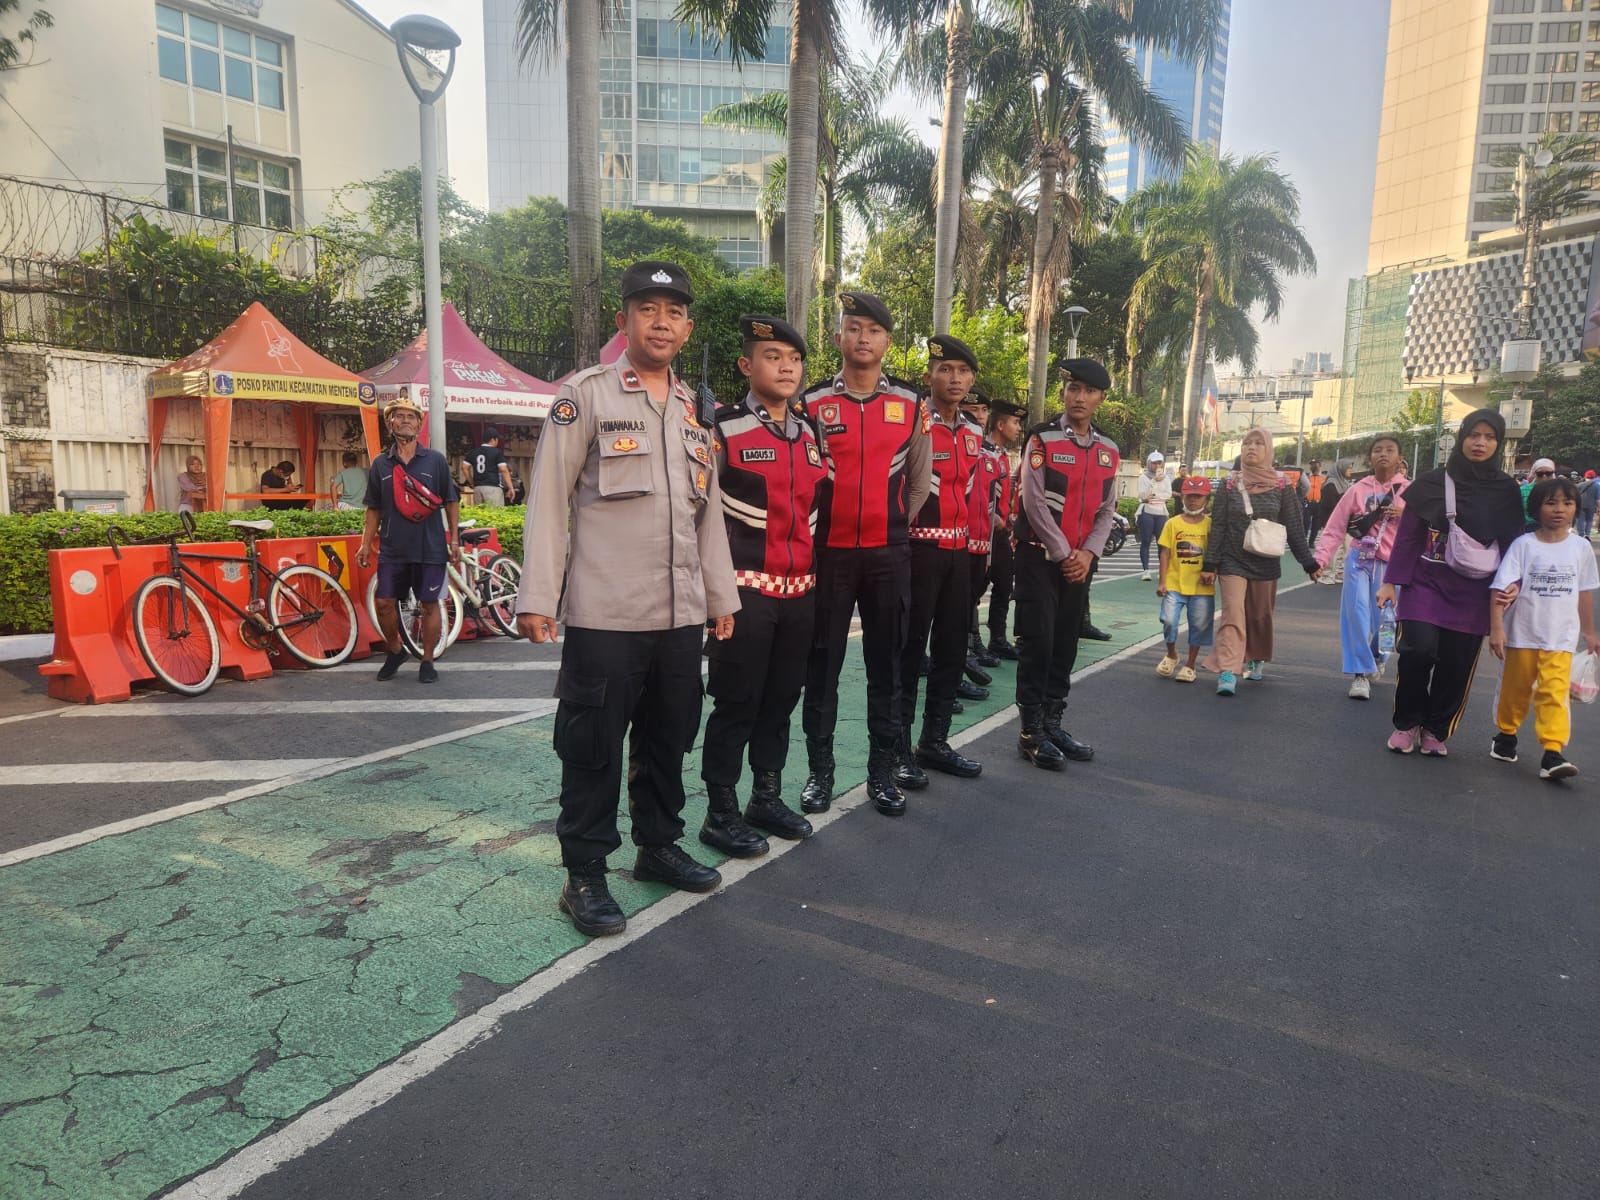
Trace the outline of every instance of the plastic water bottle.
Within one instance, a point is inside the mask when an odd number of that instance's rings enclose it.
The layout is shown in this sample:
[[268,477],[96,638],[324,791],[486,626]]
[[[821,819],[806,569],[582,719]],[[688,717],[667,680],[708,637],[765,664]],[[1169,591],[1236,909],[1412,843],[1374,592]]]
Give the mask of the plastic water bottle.
[[1382,659],[1387,660],[1394,652],[1397,635],[1397,624],[1394,606],[1386,603],[1382,609],[1377,637],[1378,653]]

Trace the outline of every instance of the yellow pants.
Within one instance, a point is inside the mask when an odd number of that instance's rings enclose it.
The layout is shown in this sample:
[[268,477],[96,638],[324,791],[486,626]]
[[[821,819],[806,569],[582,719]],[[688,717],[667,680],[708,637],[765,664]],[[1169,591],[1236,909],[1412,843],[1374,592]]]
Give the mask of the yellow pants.
[[1544,749],[1561,751],[1570,738],[1570,708],[1569,689],[1573,654],[1569,652],[1507,647],[1496,700],[1496,721],[1501,733],[1515,734],[1533,706],[1535,734]]

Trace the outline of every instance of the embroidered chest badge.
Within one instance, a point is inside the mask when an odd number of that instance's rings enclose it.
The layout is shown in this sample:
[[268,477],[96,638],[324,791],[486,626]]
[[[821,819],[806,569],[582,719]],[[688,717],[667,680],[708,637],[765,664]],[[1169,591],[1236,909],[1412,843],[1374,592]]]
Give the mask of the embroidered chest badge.
[[814,442],[806,442],[806,449],[807,458],[812,466],[820,466],[821,462],[820,452],[817,446]]
[[819,411],[819,416],[822,423],[828,425],[835,425],[839,423],[840,409],[838,403],[828,403],[820,406]]
[[703,446],[696,446],[694,449],[694,455],[697,460],[703,464],[709,465],[710,461],[710,452]]
[[612,450],[618,453],[630,453],[638,448],[639,444],[636,440],[630,437],[622,437],[615,440],[612,445]]
[[975,457],[977,454],[977,441],[974,435],[967,434],[964,439],[967,455]]
[[699,424],[693,403],[686,398],[683,402],[684,417],[687,424],[695,428],[699,428]]
[[706,491],[707,481],[707,475],[705,470],[701,469],[696,472],[695,483],[697,490],[702,491]]
[[883,418],[886,423],[904,424],[906,420],[904,401],[894,400],[885,400],[883,408]]
[[1104,468],[1108,468],[1112,466],[1112,456],[1109,450],[1101,448],[1098,453],[1098,461],[1100,466]]

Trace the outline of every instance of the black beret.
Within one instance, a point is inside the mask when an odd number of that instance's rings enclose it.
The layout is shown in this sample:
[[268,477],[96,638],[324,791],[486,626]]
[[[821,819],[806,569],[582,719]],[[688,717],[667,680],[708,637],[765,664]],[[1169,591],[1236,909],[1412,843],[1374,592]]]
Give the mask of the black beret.
[[965,362],[975,373],[978,368],[975,354],[966,343],[950,335],[935,335],[928,338],[928,350],[930,367],[937,361],[954,359]]
[[977,406],[988,407],[992,404],[987,394],[974,386],[960,402],[961,407],[973,407]]
[[1028,414],[1027,407],[1001,399],[994,399],[990,403],[992,417],[1001,416],[1014,416],[1024,419]]
[[873,320],[889,332],[893,332],[894,320],[887,305],[877,296],[863,292],[842,292],[839,299],[843,316],[859,316]]
[[1111,378],[1105,367],[1098,361],[1087,358],[1062,359],[1058,368],[1068,380],[1077,380],[1100,391],[1109,391],[1111,386]]
[[621,280],[621,299],[625,302],[633,296],[650,293],[664,293],[676,296],[688,304],[693,303],[692,289],[688,275],[681,266],[669,262],[654,260],[645,260],[634,263],[624,270]]
[[743,315],[739,319],[741,341],[774,341],[786,343],[798,350],[803,358],[809,353],[805,338],[790,324],[782,319],[765,315]]

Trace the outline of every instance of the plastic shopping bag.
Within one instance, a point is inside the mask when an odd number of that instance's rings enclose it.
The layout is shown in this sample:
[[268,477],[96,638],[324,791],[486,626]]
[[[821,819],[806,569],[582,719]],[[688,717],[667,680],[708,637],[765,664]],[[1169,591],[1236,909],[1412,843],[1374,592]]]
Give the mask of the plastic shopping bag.
[[1593,703],[1600,695],[1600,661],[1593,653],[1582,653],[1576,656],[1570,686],[1570,692],[1573,699],[1585,704]]

